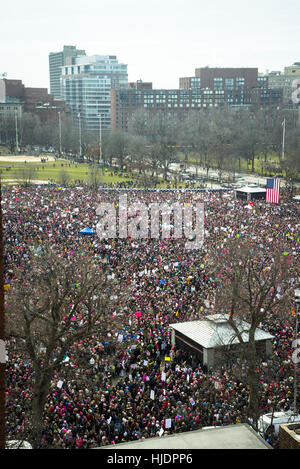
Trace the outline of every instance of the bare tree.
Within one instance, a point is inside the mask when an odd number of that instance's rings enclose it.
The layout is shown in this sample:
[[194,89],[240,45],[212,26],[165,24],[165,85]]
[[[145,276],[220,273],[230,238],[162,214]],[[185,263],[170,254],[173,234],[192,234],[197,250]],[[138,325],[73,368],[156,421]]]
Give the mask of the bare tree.
[[16,170],[16,177],[21,183],[22,184],[26,186],[30,185],[32,182],[36,177],[37,171],[35,167],[33,165],[29,164],[27,165],[25,161],[25,164]]
[[129,121],[128,128],[128,130],[131,135],[135,135],[139,137],[143,137],[147,135],[147,121],[149,118],[148,113],[144,110],[146,109],[138,109],[131,117]]
[[149,154],[147,146],[147,141],[145,137],[137,135],[130,135],[128,141],[128,151],[131,165],[139,165],[146,168],[149,164]]
[[59,171],[58,176],[58,180],[59,184],[65,187],[66,186],[70,183],[71,179],[71,177],[69,173],[63,168]]
[[112,320],[110,309],[111,302],[108,291],[108,282],[105,272],[105,266],[86,255],[82,256],[78,253],[67,254],[58,252],[48,247],[42,247],[35,250],[28,260],[28,267],[19,275],[13,293],[7,297],[8,308],[10,312],[7,323],[7,338],[14,337],[24,348],[24,352],[30,359],[34,372],[31,429],[32,440],[34,447],[38,447],[41,439],[43,427],[43,411],[53,375],[64,366],[63,361],[66,354],[75,342],[89,337],[93,333],[97,333],[101,337],[105,330],[105,325]]
[[99,168],[97,164],[95,163],[94,163],[89,166],[88,179],[89,184],[95,189],[100,185],[101,181],[101,173]]
[[286,185],[286,189],[290,197],[295,196],[296,188],[296,184],[299,179],[300,165],[300,137],[299,128],[297,129],[292,129],[287,132],[286,145],[285,158],[281,162],[281,167],[285,174]]
[[[282,253],[276,252],[265,254],[261,252],[261,248],[253,243],[249,247],[249,240],[245,241],[236,240],[226,249],[227,253],[222,256],[222,262],[216,260],[216,270],[219,274],[220,287],[216,300],[217,309],[229,313],[229,322],[240,344],[245,345],[247,352],[247,377],[249,389],[249,416],[256,427],[259,414],[259,384],[257,363],[258,357],[255,335],[258,327],[263,324],[267,317],[271,314],[276,314],[278,307],[284,308],[288,304],[289,292],[291,288],[290,278],[295,276],[294,266],[288,264]],[[249,323],[249,328],[247,332],[247,342],[244,338],[243,334],[237,323],[243,319]],[[284,296],[279,292],[285,291]]]
[[237,112],[236,127],[238,131],[236,141],[235,140],[236,149],[241,156],[251,162],[251,170],[253,173],[255,169],[254,164],[256,155],[262,150],[264,146],[264,142],[266,135],[266,130],[264,121],[256,116],[250,112],[246,110],[240,110]]
[[128,148],[128,135],[120,131],[110,132],[108,139],[107,146],[107,154],[110,160],[111,165],[112,163],[112,159],[115,158],[118,160],[121,169],[123,169],[124,163]]

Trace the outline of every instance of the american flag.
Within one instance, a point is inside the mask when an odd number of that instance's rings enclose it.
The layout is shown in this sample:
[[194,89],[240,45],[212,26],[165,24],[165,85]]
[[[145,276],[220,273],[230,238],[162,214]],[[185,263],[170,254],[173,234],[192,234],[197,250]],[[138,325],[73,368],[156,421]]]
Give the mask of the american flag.
[[266,202],[271,203],[279,203],[280,191],[280,179],[274,178],[269,178],[267,179],[266,192]]

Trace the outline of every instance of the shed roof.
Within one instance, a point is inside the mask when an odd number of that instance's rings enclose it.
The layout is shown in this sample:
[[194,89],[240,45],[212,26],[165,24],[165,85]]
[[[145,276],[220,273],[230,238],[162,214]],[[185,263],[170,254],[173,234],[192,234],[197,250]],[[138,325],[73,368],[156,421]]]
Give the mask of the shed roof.
[[265,193],[266,191],[266,189],[258,186],[243,186],[245,187],[242,187],[235,189],[237,192],[254,193]]
[[[225,345],[238,344],[239,340],[233,328],[229,322],[229,315],[223,314],[214,314],[199,320],[180,323],[176,323],[170,324],[170,327],[197,343],[205,348],[213,348]],[[250,324],[245,321],[239,319],[235,319],[235,324],[241,334],[243,341],[248,343]],[[255,340],[258,341],[270,339],[273,339],[273,336],[259,328],[257,328],[255,332]]]

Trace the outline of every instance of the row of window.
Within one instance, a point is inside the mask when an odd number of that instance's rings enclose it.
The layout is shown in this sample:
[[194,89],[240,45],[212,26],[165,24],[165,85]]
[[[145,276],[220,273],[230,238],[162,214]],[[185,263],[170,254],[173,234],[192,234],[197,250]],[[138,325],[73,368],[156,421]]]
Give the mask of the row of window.
[[236,87],[236,88],[245,86],[245,79],[242,77],[231,78],[215,77],[213,80],[214,85],[214,89],[234,89],[234,82]]

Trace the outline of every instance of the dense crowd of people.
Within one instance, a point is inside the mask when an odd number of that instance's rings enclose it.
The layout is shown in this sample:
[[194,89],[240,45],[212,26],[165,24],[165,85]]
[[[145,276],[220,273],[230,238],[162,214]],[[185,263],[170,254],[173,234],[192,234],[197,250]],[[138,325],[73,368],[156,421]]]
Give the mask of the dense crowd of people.
[[[210,259],[210,249],[221,256],[228,241],[238,238],[249,238],[269,252],[278,250],[299,265],[300,228],[299,203],[283,198],[279,204],[268,204],[257,199],[250,207],[247,201],[236,199],[233,192],[205,191],[141,191],[130,189],[126,192],[129,203],[138,202],[192,203],[203,200],[205,207],[205,242],[202,250],[185,249],[185,239],[159,238],[134,239],[130,238],[100,239],[97,234],[85,235],[79,232],[87,226],[95,230],[98,221],[96,211],[100,202],[108,202],[117,207],[121,190],[96,190],[78,187],[36,186],[25,188],[6,188],[2,193],[5,260],[5,281],[13,294],[16,277],[15,266],[28,271],[28,258],[33,247],[56,246],[64,253],[88,252],[101,262],[105,261],[108,275],[126,291],[126,295],[120,295],[118,309],[125,319],[115,328],[108,329],[106,337],[91,336],[73,345],[65,358],[65,367],[54,375],[44,410],[44,428],[41,448],[90,448],[191,430],[217,425],[228,425],[244,422],[251,423],[247,411],[249,395],[244,364],[238,360],[222,364],[216,369],[208,369],[199,362],[192,362],[189,353],[171,345],[169,323],[195,320],[215,311],[216,284]],[[293,403],[293,375],[294,365],[291,358],[294,335],[294,316],[288,312],[270,311],[262,327],[274,336],[272,356],[261,363],[260,374],[260,413],[290,409]],[[17,339],[10,338],[8,343],[6,421],[7,438],[14,439],[25,437],[28,430],[34,373],[28,356],[20,352]],[[297,280],[293,272],[290,282],[296,286]],[[269,439],[270,443],[276,446],[276,441]]]

